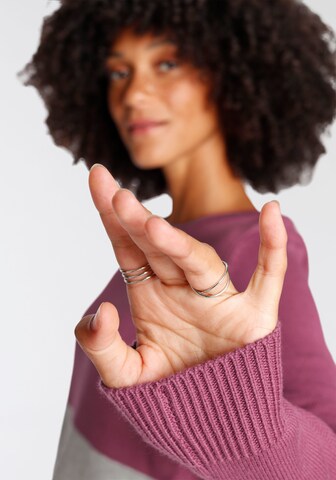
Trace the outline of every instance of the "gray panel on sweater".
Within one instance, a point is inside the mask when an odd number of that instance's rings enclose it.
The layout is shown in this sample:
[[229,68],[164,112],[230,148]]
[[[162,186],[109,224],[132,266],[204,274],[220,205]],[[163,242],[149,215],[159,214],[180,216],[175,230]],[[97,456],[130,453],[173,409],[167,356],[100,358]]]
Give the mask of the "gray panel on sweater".
[[152,478],[105,456],[100,453],[90,445],[88,441],[75,429],[72,419],[72,409],[68,404],[65,414],[61,434],[57,456],[52,480],[153,480]]

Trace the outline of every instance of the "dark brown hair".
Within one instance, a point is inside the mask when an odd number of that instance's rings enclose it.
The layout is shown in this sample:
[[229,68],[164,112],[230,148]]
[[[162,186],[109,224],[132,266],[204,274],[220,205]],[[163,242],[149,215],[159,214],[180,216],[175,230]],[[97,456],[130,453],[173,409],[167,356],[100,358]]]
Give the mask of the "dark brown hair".
[[48,112],[46,122],[54,142],[70,151],[76,163],[83,159],[88,167],[97,162],[104,164],[126,188],[132,188],[141,200],[166,192],[166,184],[161,169],[142,170],[134,166],[108,111],[107,98],[108,79],[104,66],[110,47],[122,29],[131,25],[137,33],[168,34],[176,42],[180,55],[199,69],[211,74],[211,100],[216,103],[230,163],[235,173],[258,190],[275,192],[301,181],[303,173],[311,172],[321,154],[326,153],[320,137],[334,119],[336,107],[335,82],[335,34],[319,17],[300,1],[290,0],[63,0],[58,10],[44,19],[40,43],[31,60],[20,73],[25,84],[34,86],[43,98]]

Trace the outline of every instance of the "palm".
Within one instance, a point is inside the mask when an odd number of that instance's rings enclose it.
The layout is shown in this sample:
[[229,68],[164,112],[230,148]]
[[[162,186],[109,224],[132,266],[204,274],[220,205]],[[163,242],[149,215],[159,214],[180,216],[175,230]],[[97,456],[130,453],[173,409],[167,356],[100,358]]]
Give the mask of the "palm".
[[[207,303],[190,292],[190,286],[166,287],[157,279],[136,292],[130,292],[129,297],[133,321],[136,327],[139,346],[138,350],[142,357],[143,367],[138,383],[155,380],[175,373],[193,365],[243,346],[260,338],[271,332],[274,328],[276,323],[272,312],[263,312],[250,303],[248,297],[245,292],[235,294],[230,297],[218,299],[216,305]],[[181,295],[186,299],[181,302]]]
[[131,313],[136,330],[138,347],[136,351],[125,344],[118,332],[118,315],[113,305],[105,302],[98,316],[98,325],[93,332],[86,328],[88,320],[85,316],[76,328],[76,337],[85,352],[94,363],[103,381],[107,386],[118,387],[157,380],[214,357],[243,346],[265,336],[276,327],[278,306],[286,265],[286,233],[277,204],[270,204],[262,210],[260,231],[262,239],[259,255],[258,265],[246,291],[239,294],[231,282],[227,291],[221,296],[209,299],[200,298],[191,289],[189,284],[199,289],[206,288],[219,278],[223,270],[223,264],[214,250],[171,226],[161,219],[150,215],[129,191],[120,190],[106,168],[93,168],[90,174],[90,187],[93,199],[112,243],[119,264],[125,269],[136,268],[149,262],[157,276],[147,281],[127,286]]

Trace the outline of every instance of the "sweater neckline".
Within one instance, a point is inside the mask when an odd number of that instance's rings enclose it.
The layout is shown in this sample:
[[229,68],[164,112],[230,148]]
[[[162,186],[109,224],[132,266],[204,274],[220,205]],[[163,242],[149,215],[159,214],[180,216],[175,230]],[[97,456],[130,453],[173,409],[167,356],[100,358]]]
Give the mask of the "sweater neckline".
[[213,220],[226,219],[231,219],[238,218],[246,216],[259,216],[261,211],[255,210],[246,210],[248,211],[243,211],[219,213],[211,214],[198,217],[194,219],[188,220],[184,222],[172,222],[171,225],[178,228],[183,228],[200,224],[209,221]]

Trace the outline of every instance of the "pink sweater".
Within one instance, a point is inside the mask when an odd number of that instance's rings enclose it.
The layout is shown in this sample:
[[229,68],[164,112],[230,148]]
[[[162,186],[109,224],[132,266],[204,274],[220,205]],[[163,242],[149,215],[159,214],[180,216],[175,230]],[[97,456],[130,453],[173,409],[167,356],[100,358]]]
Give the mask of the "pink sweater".
[[[281,300],[278,326],[270,335],[246,346],[158,381],[120,389],[111,389],[102,384],[94,367],[77,345],[72,381],[53,480],[159,479],[190,480],[195,479],[260,480],[264,479],[303,480],[336,480],[336,367],[324,341],[320,321],[308,285],[308,265],[305,244],[291,221],[284,217],[288,235],[288,268]],[[256,264],[259,242],[257,211],[205,217],[178,226],[200,240],[211,244],[228,263],[232,280],[238,290],[245,289]],[[120,333],[129,344],[133,344],[135,332],[130,315],[125,286],[118,272],[85,314],[94,313],[102,301],[111,301],[118,309],[121,320]]]

